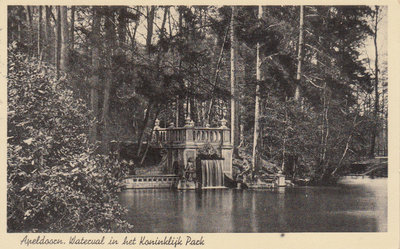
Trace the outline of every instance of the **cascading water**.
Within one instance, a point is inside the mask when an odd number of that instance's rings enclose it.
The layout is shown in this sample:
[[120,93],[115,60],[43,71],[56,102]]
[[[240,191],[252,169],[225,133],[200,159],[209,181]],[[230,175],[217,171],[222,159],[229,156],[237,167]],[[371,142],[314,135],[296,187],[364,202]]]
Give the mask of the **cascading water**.
[[202,180],[202,187],[210,188],[215,187],[223,187],[224,185],[224,176],[222,168],[222,164],[223,160],[201,160]]

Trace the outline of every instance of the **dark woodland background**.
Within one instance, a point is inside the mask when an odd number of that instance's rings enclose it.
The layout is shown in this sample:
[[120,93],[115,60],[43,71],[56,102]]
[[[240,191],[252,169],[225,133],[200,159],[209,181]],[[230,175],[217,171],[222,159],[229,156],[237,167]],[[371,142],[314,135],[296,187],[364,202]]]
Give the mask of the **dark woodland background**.
[[[130,231],[131,227],[124,219],[124,211],[115,198],[119,180],[128,171],[118,162],[131,159],[137,168],[149,166],[155,156],[150,144],[155,122],[159,118],[161,127],[184,126],[186,116],[190,116],[196,126],[219,126],[222,119],[226,119],[234,134],[234,175],[246,175],[255,160],[254,173],[281,168],[288,177],[309,178],[315,184],[331,184],[350,163],[372,157],[387,149],[387,53],[378,46],[377,40],[381,39],[379,27],[387,9],[377,6],[264,6],[261,14],[258,6],[92,6],[8,6],[8,231],[81,232]],[[372,41],[374,54],[362,54],[368,40]]]

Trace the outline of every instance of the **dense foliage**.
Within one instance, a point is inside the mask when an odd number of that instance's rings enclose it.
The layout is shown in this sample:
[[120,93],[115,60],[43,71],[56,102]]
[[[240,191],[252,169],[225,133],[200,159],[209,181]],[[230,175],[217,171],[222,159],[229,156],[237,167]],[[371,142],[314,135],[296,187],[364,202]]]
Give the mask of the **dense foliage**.
[[72,92],[68,87],[68,83],[63,79],[57,80],[52,66],[41,64],[35,59],[31,59],[24,54],[17,52],[13,43],[8,51],[8,161],[7,176],[8,184],[7,207],[8,232],[92,232],[129,231],[132,227],[123,220],[125,210],[119,205],[115,194],[119,187],[118,180],[125,174],[116,160],[107,156],[100,156],[92,154],[93,146],[88,143],[87,130],[91,121],[89,113],[84,102],[73,97]]
[[[184,126],[186,117],[192,119],[196,126],[219,126],[222,119],[231,120],[231,115],[238,115],[234,132],[240,133],[240,143],[236,140],[234,160],[235,175],[283,171],[288,177],[312,179],[315,184],[332,183],[347,164],[375,154],[378,128],[387,132],[387,66],[384,56],[373,72],[367,59],[362,59],[361,51],[368,37],[377,36],[377,22],[382,12],[367,6],[304,6],[303,23],[300,28],[300,6],[135,6],[8,6],[9,79],[8,96],[9,104],[8,127],[8,231],[128,231],[130,226],[123,221],[123,209],[117,204],[114,193],[118,188],[117,183],[123,172],[115,158],[125,157],[133,160],[137,167],[155,163],[155,153],[150,142],[156,118],[161,127]],[[259,112],[255,112],[256,86],[259,86]],[[254,138],[256,115],[259,121],[259,135]],[[208,156],[216,154],[205,146],[201,152]],[[230,112],[232,98],[237,102],[236,112]],[[256,172],[251,172],[252,161],[258,162]],[[257,141],[255,161],[252,155],[254,141]],[[300,47],[300,30],[304,31],[303,42]],[[112,158],[105,156],[111,151],[116,151]],[[231,84],[237,95],[231,96]],[[294,98],[299,88],[300,99]],[[385,134],[380,139],[387,145]],[[261,63],[255,64],[258,53]]]

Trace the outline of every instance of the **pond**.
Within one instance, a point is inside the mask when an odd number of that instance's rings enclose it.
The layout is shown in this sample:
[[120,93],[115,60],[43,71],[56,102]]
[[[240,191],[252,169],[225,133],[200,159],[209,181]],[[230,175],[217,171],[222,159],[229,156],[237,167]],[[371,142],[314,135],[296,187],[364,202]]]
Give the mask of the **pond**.
[[200,191],[183,191],[164,189],[133,189],[124,191],[119,195],[121,204],[128,209],[127,219],[134,227],[135,232],[162,233],[188,232],[204,233],[227,232],[383,232],[387,231],[387,178],[378,178],[350,179],[342,179],[337,186],[297,187],[269,190],[212,189]]

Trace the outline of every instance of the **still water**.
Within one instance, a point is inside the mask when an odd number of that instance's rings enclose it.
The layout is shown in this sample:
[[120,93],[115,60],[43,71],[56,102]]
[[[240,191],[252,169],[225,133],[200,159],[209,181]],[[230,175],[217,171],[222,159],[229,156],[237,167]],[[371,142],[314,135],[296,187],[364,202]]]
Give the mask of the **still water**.
[[166,233],[177,232],[298,232],[382,232],[387,231],[387,178],[367,179],[343,179],[339,185],[331,187],[299,187],[271,190],[249,190],[221,189],[197,191],[183,191],[163,189],[133,190],[127,190],[121,193],[120,198],[121,204],[128,208],[128,221],[135,226],[135,232],[162,232]]

